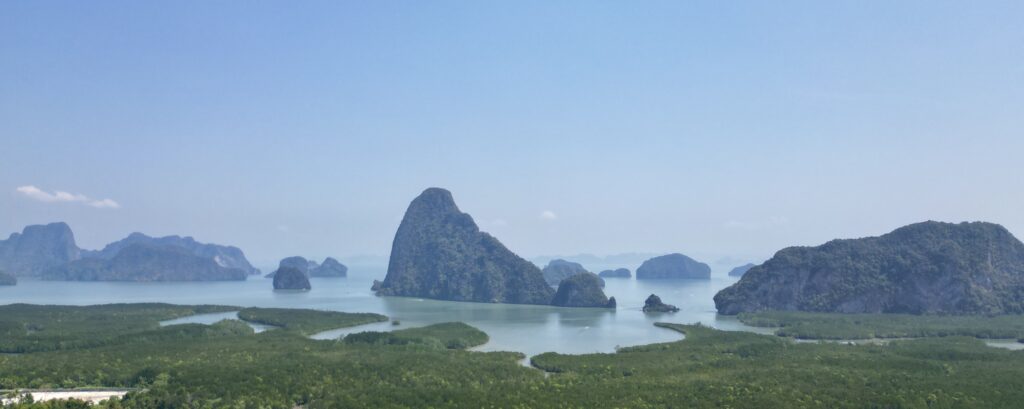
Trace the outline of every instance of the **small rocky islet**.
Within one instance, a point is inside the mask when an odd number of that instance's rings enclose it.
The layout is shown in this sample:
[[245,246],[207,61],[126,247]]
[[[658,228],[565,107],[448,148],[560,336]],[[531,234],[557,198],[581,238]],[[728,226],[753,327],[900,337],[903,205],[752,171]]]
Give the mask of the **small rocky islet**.
[[711,269],[707,264],[695,260],[682,254],[674,253],[647,259],[636,271],[636,280],[655,279],[710,279]]
[[663,303],[660,297],[652,293],[645,301],[642,311],[646,313],[649,312],[676,312],[680,309],[674,305],[668,304]]
[[604,270],[598,273],[599,277],[606,278],[631,278],[632,275],[629,269],[623,268],[619,268],[617,269],[612,269]]
[[[332,257],[327,257],[321,264],[301,256],[292,256],[282,259],[279,263],[278,269],[285,267],[295,268],[301,271],[309,277],[347,277],[348,267],[341,263],[336,259]],[[274,278],[276,270],[264,276],[267,278]]]
[[297,268],[285,266],[278,269],[275,273],[273,280],[273,288],[276,290],[309,290],[312,288],[307,274]]
[[616,302],[614,297],[608,298],[601,289],[597,275],[587,272],[582,272],[569,277],[561,281],[551,303],[552,305],[562,307],[610,308],[616,308]]

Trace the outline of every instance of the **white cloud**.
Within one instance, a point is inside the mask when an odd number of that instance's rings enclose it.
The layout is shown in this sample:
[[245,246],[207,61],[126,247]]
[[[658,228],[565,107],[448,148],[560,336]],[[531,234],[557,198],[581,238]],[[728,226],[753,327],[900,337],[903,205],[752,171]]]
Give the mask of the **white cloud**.
[[540,217],[542,219],[552,221],[557,219],[558,217],[553,211],[549,210],[545,210],[541,212]]
[[745,221],[731,220],[724,223],[725,227],[730,229],[749,230],[757,230],[784,226],[789,224],[790,220],[786,217],[782,216],[772,216],[767,219],[758,221]]
[[114,209],[121,207],[116,201],[108,198],[99,200],[95,200],[81,194],[75,194],[63,191],[55,191],[51,193],[32,185],[16,187],[16,192],[34,200],[47,203],[80,203],[97,208],[109,208]]
[[97,208],[118,208],[121,206],[117,202],[111,199],[103,199],[101,200],[96,200],[87,202],[88,205]]

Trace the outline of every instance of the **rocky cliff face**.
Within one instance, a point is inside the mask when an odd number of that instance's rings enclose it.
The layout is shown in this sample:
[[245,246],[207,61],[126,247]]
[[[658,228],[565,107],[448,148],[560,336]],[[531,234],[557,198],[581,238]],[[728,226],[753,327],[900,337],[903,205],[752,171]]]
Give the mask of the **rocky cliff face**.
[[52,267],[43,273],[43,278],[50,280],[100,281],[207,281],[246,280],[247,272],[240,269],[223,267],[210,258],[201,257],[182,247],[141,243],[135,243],[123,248],[112,258],[85,258],[60,266]]
[[310,271],[309,275],[313,277],[346,277],[348,269],[347,267],[332,257],[327,257],[320,265]]
[[709,279],[711,271],[708,265],[681,254],[676,253],[652,258],[644,262],[636,271],[636,277],[638,280],[645,279]]
[[753,267],[755,266],[755,264],[749,263],[744,265],[736,267],[729,271],[728,275],[735,277],[741,277],[742,276]]
[[242,270],[249,274],[259,274],[258,270],[253,267],[246,258],[243,252],[237,247],[203,243],[198,242],[191,237],[171,236],[156,238],[136,232],[121,240],[109,244],[101,250],[95,251],[86,251],[82,253],[83,258],[91,258],[112,259],[125,248],[133,244],[147,244],[158,247],[171,246],[180,247],[197,256],[210,259],[222,267]]
[[46,270],[52,267],[63,265],[80,258],[81,251],[76,245],[73,233],[67,224],[59,222],[45,225],[33,225],[25,227],[22,233],[14,233],[6,240],[0,240],[0,268],[10,274],[15,276],[38,277]]
[[569,307],[615,308],[616,304],[614,298],[608,299],[602,290],[597,275],[587,272],[582,272],[569,277],[561,281],[551,303],[553,306]]
[[311,286],[306,274],[297,268],[285,266],[278,269],[274,275],[273,286],[275,290],[310,290]]
[[630,270],[625,268],[620,268],[613,270],[604,270],[599,273],[599,277],[606,278],[631,278],[632,276]]
[[449,191],[437,188],[431,188],[426,190],[410,204],[396,234],[386,277],[379,287],[378,295],[410,296],[445,300],[529,304],[550,304],[553,291],[537,267],[508,250],[497,239],[479,230],[471,217],[458,209]]
[[[562,280],[571,276],[582,273],[594,274],[584,268],[581,264],[560,259],[556,259],[549,262],[542,271],[545,281],[553,287],[557,287]],[[604,280],[599,278],[600,284],[603,288],[605,284]]]
[[752,268],[735,284],[715,295],[716,308],[723,314],[768,310],[789,310],[854,313],[900,313],[979,314],[1024,313],[1024,245],[1002,226],[989,223],[959,223],[924,222],[903,227],[885,235],[860,239],[834,240],[818,247],[793,247],[781,250],[763,264]]

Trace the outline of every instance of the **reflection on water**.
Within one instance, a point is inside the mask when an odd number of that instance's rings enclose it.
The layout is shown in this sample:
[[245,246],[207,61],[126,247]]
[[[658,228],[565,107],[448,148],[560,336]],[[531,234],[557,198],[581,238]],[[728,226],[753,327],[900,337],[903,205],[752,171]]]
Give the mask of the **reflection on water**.
[[[274,292],[271,280],[256,277],[240,282],[171,283],[59,282],[23,280],[16,287],[0,287],[0,304],[17,303],[89,305],[111,303],[158,302],[181,304],[219,304],[224,305],[316,309],[352,312],[376,312],[402,323],[397,328],[410,328],[443,322],[462,321],[481,329],[490,335],[490,342],[475,349],[484,351],[505,350],[523,352],[530,356],[547,351],[570,353],[611,352],[617,347],[678,340],[683,336],[677,332],[653,326],[654,322],[699,323],[723,329],[771,333],[770,329],[748,327],[730,317],[716,316],[712,298],[715,293],[737,279],[726,277],[714,277],[710,280],[661,280],[607,279],[606,293],[617,298],[618,310],[549,307],[544,306],[450,302],[399,297],[376,297],[369,290],[373,280],[384,277],[384,269],[366,269],[352,268],[349,278],[311,278],[313,289],[307,292]],[[681,311],[671,314],[646,314],[641,311],[644,300],[652,293],[658,294],[665,302],[677,305]],[[318,334],[317,338],[337,338],[350,332],[397,329],[387,322]],[[235,319],[236,313],[220,313],[186,318],[171,321],[175,323],[195,322],[210,323],[226,318]]]
[[1024,350],[1024,343],[1019,342],[1018,340],[1007,339],[1005,340],[1002,339],[998,340],[986,340],[985,344],[991,347],[1001,348],[1016,351]]
[[[162,326],[166,326],[184,324],[202,324],[209,325],[224,320],[240,320],[237,310],[232,312],[213,313],[192,315],[170,320],[161,321],[159,324]],[[242,320],[247,324],[258,334],[267,330],[277,328],[275,326],[256,323]]]

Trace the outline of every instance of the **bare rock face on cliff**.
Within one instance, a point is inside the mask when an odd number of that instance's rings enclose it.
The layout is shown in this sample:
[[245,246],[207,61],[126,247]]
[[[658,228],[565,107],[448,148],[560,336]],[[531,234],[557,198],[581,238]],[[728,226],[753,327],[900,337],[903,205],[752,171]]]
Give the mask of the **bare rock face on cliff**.
[[957,224],[934,222],[924,222],[903,227],[882,236],[832,241],[816,247],[794,247],[783,249],[768,261],[752,268],[735,284],[719,292],[714,299],[719,312],[725,314],[770,310],[786,310],[855,313],[970,314],[1024,314],[1024,245],[1002,226],[983,222]]
[[73,233],[68,225],[62,222],[58,222],[45,225],[33,225],[25,227],[21,233],[12,233],[7,240],[0,240],[0,268],[13,276],[37,277],[50,268],[63,265],[80,258],[81,251],[76,245]]
[[408,208],[395,236],[386,279],[378,287],[378,295],[405,296],[457,301],[529,304],[549,304],[554,291],[545,281],[541,272],[535,265],[513,253],[492,236],[481,231],[470,216],[458,209],[450,192],[439,188],[430,188],[414,199]]

